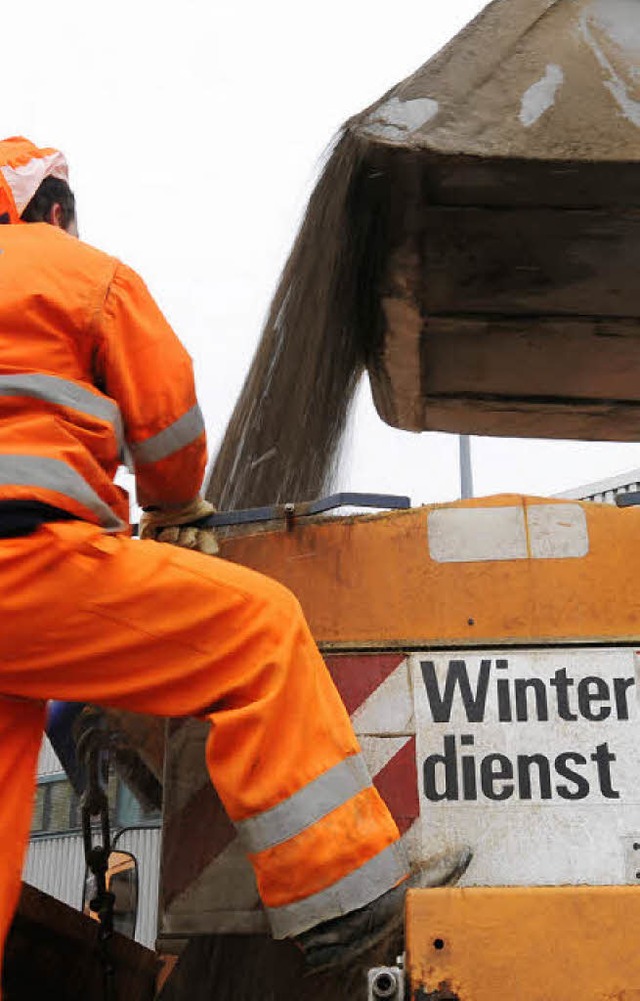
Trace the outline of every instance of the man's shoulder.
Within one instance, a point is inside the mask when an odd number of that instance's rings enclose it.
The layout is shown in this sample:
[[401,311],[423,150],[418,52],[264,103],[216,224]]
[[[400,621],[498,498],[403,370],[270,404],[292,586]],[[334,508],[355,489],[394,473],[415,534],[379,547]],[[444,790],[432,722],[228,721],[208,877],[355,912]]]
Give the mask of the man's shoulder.
[[52,252],[63,257],[82,258],[100,263],[111,263],[113,267],[119,263],[116,258],[77,237],[73,236],[54,226],[44,223],[42,224],[26,224],[18,229],[27,232],[33,241],[50,247]]
[[0,227],[0,245],[3,241],[31,270],[34,266],[50,274],[54,272],[82,275],[89,279],[108,282],[120,264],[118,259],[54,226],[44,223],[28,223],[23,225]]
[[7,243],[36,256],[43,254],[49,255],[55,258],[83,258],[97,262],[112,261],[114,265],[120,263],[114,257],[55,226],[45,223],[26,223],[19,225],[10,225],[0,226],[0,243]]

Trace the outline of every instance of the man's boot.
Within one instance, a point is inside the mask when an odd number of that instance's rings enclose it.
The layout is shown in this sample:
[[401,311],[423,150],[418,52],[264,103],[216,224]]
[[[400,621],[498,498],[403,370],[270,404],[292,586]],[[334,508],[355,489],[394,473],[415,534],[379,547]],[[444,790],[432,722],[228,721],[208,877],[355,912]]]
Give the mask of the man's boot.
[[376,945],[391,936],[401,927],[404,916],[404,903],[407,889],[454,885],[465,873],[472,859],[472,850],[465,847],[455,852],[444,852],[427,860],[424,864],[414,869],[406,880],[363,907],[319,924],[295,937],[294,941],[304,954],[306,963],[314,973],[344,967]]

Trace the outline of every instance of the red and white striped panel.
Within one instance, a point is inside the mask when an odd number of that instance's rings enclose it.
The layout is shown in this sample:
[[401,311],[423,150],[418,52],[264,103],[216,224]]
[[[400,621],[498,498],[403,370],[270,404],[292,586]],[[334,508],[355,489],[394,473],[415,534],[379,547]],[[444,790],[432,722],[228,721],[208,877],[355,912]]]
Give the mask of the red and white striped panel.
[[[267,929],[250,865],[235,836],[235,831],[209,781],[204,762],[204,747],[208,726],[195,720],[176,720],[169,723],[165,780],[165,816],[162,855],[160,937],[213,933],[250,933]],[[417,858],[419,805],[417,781],[415,722],[407,659],[399,653],[359,654],[326,656],[326,662],[348,710],[374,782],[394,816],[411,859]]]

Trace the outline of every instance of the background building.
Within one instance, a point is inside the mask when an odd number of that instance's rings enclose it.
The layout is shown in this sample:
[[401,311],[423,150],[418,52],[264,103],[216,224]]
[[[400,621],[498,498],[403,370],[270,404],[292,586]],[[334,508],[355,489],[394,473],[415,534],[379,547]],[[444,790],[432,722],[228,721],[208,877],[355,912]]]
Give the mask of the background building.
[[621,494],[640,491],[640,469],[636,468],[626,473],[595,482],[555,495],[555,496],[568,499],[592,501],[600,503],[606,503],[615,504],[615,497]]

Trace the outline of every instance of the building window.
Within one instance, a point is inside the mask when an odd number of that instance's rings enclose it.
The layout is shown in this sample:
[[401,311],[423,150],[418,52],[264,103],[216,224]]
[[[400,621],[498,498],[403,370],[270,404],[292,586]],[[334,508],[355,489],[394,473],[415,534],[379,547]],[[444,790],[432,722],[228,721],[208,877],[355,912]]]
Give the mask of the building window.
[[34,807],[31,825],[31,833],[36,833],[46,829],[45,809],[46,791],[47,787],[42,784],[37,784]]
[[116,806],[116,824],[119,828],[159,822],[161,818],[161,812],[157,809],[145,807],[128,787],[125,783],[119,780],[117,789]]
[[[80,831],[82,826],[80,802],[69,781],[63,773],[39,777],[36,789],[31,828],[31,835],[49,835],[71,833]],[[111,767],[108,780],[107,791],[110,824],[113,830],[123,827],[158,821],[161,813],[156,810],[147,810],[116,774],[115,770]]]
[[70,783],[64,775],[53,775],[40,778],[36,790],[35,801],[31,827],[31,834],[62,833],[79,828],[80,824],[79,820],[78,799],[73,790]]

